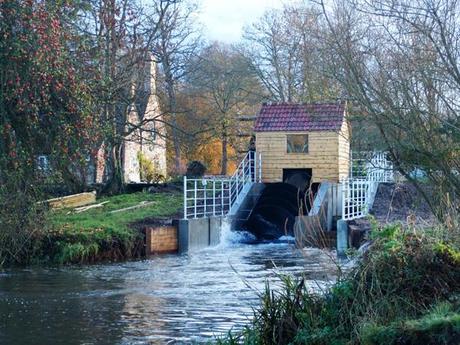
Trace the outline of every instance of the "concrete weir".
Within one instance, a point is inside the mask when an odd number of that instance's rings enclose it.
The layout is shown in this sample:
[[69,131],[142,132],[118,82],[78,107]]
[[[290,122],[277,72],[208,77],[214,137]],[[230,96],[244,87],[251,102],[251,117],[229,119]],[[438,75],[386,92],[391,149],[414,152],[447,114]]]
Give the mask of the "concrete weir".
[[[329,247],[338,245],[338,251],[342,254],[346,249],[347,228],[339,227],[340,231],[331,231],[334,218],[332,211],[337,207],[332,201],[330,184],[326,183],[320,184],[315,191],[313,205],[307,204],[303,207],[305,214],[299,214],[299,208],[298,203],[305,199],[294,186],[284,183],[265,184],[261,183],[253,183],[245,195],[239,202],[235,203],[232,212],[219,216],[202,216],[207,206],[197,205],[196,209],[203,211],[197,217],[174,220],[170,226],[147,227],[146,232],[146,255],[177,252],[186,253],[197,251],[220,243],[223,224],[227,224],[234,231],[244,230],[250,232],[259,240],[275,240],[286,234],[295,236],[297,245],[301,247],[306,246],[312,246]],[[212,209],[215,214],[215,204],[211,204]]]
[[191,252],[205,248],[205,247],[218,245],[220,241],[221,229],[224,217],[216,216],[211,217],[186,219],[180,219],[177,226],[178,234],[178,249],[179,253]]
[[220,244],[221,228],[225,217],[216,216],[212,217],[173,220],[171,225],[164,225],[146,226],[145,231],[146,235],[145,239],[146,251],[146,256],[169,253],[184,253],[196,251],[210,246],[214,246]]

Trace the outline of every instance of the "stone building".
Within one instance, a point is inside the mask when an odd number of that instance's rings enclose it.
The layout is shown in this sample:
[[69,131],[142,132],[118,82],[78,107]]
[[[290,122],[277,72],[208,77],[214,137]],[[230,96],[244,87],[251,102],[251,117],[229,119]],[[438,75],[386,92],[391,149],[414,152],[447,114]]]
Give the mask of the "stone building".
[[[125,133],[121,150],[121,162],[124,183],[135,183],[150,182],[142,174],[140,159],[149,164],[156,176],[166,177],[167,173],[166,160],[166,144],[165,140],[166,132],[156,90],[156,64],[151,56],[149,59],[138,64],[136,68],[129,69],[133,80],[130,87],[125,90],[125,98],[133,101],[129,104],[117,104],[115,118],[120,119],[121,127],[116,129],[119,134]],[[96,151],[95,156],[88,156],[84,165],[77,163],[68,170],[75,174],[75,178],[88,185],[101,184],[105,183],[110,175],[107,152],[109,149],[103,141]],[[39,152],[36,157],[36,162],[39,172],[45,176],[53,173],[50,152]]]
[[125,139],[123,147],[123,163],[124,179],[125,183],[134,183],[143,182],[144,177],[142,176],[140,166],[140,155],[142,155],[143,159],[152,162],[156,173],[165,177],[167,172],[166,165],[166,155],[165,128],[160,110],[158,97],[156,91],[156,68],[155,64],[152,60],[147,62],[142,75],[146,77],[142,86],[144,89],[139,94],[137,102],[130,105],[128,111],[128,122],[126,130],[131,132]]
[[[125,108],[121,107],[121,111],[126,111],[126,122],[122,131],[127,134],[124,138],[122,149],[122,164],[123,178],[125,183],[134,183],[149,182],[144,175],[142,177],[140,159],[146,162],[151,162],[153,168],[156,175],[167,177],[166,158],[166,144],[165,140],[166,130],[163,119],[156,90],[156,65],[151,57],[149,60],[142,63],[134,77],[129,96],[135,100]],[[89,172],[88,183],[103,183],[108,175],[104,144],[102,144],[94,161],[92,168],[93,173]]]

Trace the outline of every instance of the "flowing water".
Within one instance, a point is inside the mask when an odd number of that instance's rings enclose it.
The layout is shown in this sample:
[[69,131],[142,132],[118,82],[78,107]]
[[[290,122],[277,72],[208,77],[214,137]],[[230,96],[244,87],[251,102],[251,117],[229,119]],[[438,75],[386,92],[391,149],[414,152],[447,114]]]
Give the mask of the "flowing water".
[[0,273],[0,344],[186,344],[204,342],[231,329],[238,330],[248,323],[255,307],[259,304],[258,291],[263,291],[267,280],[274,286],[279,285],[279,274],[287,273],[296,276],[305,276],[308,286],[314,289],[321,289],[334,279],[334,266],[326,254],[318,249],[296,250],[291,239],[286,238],[274,243],[244,244],[247,235],[224,232],[221,245],[188,255],[171,255],[154,257],[146,260],[59,268],[36,268],[13,270]]

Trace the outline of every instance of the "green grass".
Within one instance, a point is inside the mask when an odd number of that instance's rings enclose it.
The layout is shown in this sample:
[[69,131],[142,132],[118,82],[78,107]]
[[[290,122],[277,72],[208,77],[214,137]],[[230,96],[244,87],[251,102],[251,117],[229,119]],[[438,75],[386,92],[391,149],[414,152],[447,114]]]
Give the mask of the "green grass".
[[[95,229],[99,228],[110,229],[128,229],[129,224],[143,219],[149,217],[166,217],[175,214],[181,209],[182,203],[182,194],[160,193],[155,194],[147,193],[133,193],[101,198],[97,200],[97,203],[108,201],[103,207],[93,209],[80,213],[66,214],[70,211],[67,209],[51,212],[50,219],[52,224],[58,227],[69,227],[73,229]],[[143,201],[154,202],[154,204],[144,207],[136,209],[114,213],[109,213],[112,211],[136,205]]]
[[417,319],[410,319],[393,322],[387,325],[380,325],[372,324],[364,326],[361,331],[362,335],[362,343],[366,345],[371,345],[386,344],[390,345],[405,344],[409,345],[426,344],[440,345],[443,344],[458,344],[460,337],[460,309],[449,303],[443,303],[430,310],[428,313]]
[[[46,260],[59,263],[96,261],[100,259],[113,259],[129,257],[138,254],[140,237],[140,232],[129,225],[148,218],[160,218],[173,216],[181,210],[182,204],[182,195],[178,193],[132,193],[97,199],[97,203],[108,201],[103,207],[92,209],[79,213],[75,213],[68,209],[51,211],[48,220],[51,229],[43,251]],[[112,211],[136,205],[143,201],[148,202],[153,202],[153,204],[145,207],[113,213]]]

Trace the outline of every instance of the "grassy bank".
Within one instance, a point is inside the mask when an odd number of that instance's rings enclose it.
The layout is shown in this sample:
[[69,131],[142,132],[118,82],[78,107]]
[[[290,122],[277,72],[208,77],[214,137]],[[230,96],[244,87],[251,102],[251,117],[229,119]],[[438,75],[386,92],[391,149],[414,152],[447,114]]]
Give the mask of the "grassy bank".
[[252,323],[240,334],[229,334],[226,338],[218,340],[219,344],[383,344],[460,344],[460,252],[453,240],[440,239],[439,232],[428,233],[424,232],[405,231],[397,226],[391,226],[374,233],[374,242],[371,248],[350,273],[340,278],[331,290],[322,295],[312,294],[308,292],[302,281],[292,281],[289,277],[285,278],[283,289],[278,291],[267,290],[261,298],[261,306],[255,313]]
[[[40,261],[56,263],[70,263],[91,262],[108,259],[113,260],[141,256],[143,248],[143,237],[141,233],[139,223],[152,221],[156,218],[170,217],[175,215],[180,211],[182,203],[182,194],[167,192],[163,193],[134,193],[101,198],[96,201],[99,203],[106,202],[103,207],[90,209],[79,214],[67,209],[50,211],[47,222],[50,228],[42,244]],[[152,204],[139,208],[112,213],[113,211],[137,205],[141,202],[152,202]]]

